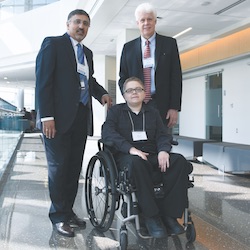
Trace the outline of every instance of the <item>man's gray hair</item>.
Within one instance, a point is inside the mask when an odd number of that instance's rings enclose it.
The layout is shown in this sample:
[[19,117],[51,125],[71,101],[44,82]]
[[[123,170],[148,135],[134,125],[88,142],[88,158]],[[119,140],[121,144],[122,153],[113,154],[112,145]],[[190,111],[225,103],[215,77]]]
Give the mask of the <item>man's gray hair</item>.
[[147,3],[143,3],[139,5],[138,5],[135,11],[135,17],[137,22],[139,18],[139,14],[142,13],[153,13],[156,21],[157,17],[157,13],[155,9],[151,4]]

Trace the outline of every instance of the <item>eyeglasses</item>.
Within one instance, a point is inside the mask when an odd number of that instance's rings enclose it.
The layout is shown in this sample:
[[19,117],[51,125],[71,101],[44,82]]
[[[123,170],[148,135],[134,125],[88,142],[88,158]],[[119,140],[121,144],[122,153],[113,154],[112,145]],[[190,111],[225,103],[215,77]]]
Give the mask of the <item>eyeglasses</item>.
[[126,93],[131,94],[135,92],[136,93],[142,93],[140,92],[144,91],[144,89],[139,87],[135,87],[137,88],[130,88],[124,91]]
[[82,25],[82,24],[87,27],[91,26],[90,25],[90,23],[89,22],[85,20],[83,21],[80,19],[76,19],[74,20],[69,20],[69,22],[72,22],[76,25]]

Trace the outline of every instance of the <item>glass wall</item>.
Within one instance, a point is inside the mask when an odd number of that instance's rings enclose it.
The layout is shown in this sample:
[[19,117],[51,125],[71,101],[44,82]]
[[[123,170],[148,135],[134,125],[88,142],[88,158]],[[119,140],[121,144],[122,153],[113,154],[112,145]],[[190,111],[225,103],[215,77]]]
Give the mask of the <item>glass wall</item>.
[[24,127],[26,123],[27,122],[22,119],[23,115],[24,114],[16,111],[0,108],[0,179],[5,169],[9,162],[22,134],[22,131],[24,131]]
[[0,2],[0,20],[3,20],[11,17],[17,14],[20,14],[49,4],[59,1],[60,0],[5,0]]
[[218,141],[222,141],[222,74],[223,73],[219,72],[218,73],[209,75],[207,76],[206,89],[206,139],[209,139]]

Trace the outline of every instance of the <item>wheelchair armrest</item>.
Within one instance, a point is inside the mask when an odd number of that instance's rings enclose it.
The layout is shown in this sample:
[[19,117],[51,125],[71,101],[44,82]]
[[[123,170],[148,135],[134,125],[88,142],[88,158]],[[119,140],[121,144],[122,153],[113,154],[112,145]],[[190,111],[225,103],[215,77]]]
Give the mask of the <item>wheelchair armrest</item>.
[[[114,147],[114,145],[113,141],[106,140],[102,139],[99,139],[98,142],[98,148],[100,152],[105,145],[106,146],[110,149]],[[101,146],[102,144],[103,146]]]
[[103,139],[100,139],[97,141],[105,145],[113,147],[112,146],[114,145],[113,141],[111,141]]
[[178,141],[174,139],[173,140],[172,138],[171,145],[176,146],[178,145]]

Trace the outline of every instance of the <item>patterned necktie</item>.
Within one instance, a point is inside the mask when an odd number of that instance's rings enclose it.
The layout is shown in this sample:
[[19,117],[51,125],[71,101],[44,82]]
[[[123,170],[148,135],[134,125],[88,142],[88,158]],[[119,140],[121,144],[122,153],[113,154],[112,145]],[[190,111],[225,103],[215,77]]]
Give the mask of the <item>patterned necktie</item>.
[[[80,77],[80,81],[83,82],[84,82],[84,88],[82,88],[81,93],[80,101],[85,105],[88,103],[89,97],[89,89],[88,80],[86,76],[80,73],[79,72]],[[84,54],[82,45],[78,43],[77,46],[77,53],[78,61],[79,63],[84,65]]]
[[[145,97],[144,102],[147,103],[151,98],[151,67],[147,67],[143,69],[144,80],[145,90]],[[146,40],[146,47],[144,51],[144,59],[149,58],[150,58],[150,41]]]

